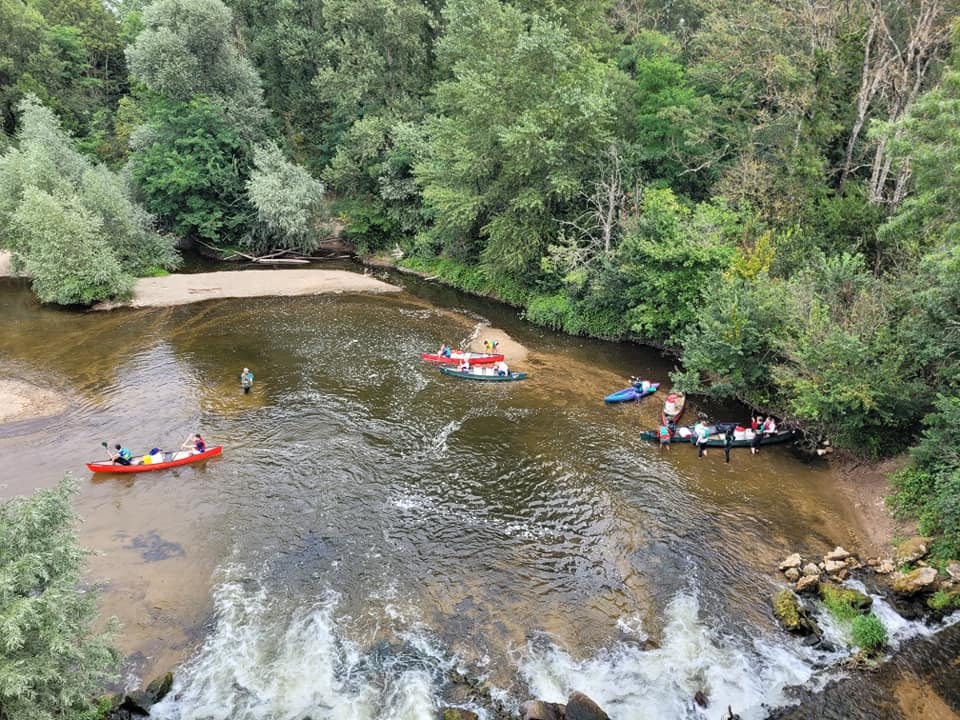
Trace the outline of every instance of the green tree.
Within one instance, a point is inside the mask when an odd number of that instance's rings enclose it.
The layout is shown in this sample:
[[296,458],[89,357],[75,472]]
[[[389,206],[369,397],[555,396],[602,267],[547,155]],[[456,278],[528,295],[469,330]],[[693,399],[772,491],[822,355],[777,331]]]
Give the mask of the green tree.
[[31,276],[34,290],[45,303],[85,304],[127,293],[135,276],[155,267],[174,269],[180,262],[171,238],[158,235],[152,228],[152,217],[132,201],[122,179],[102,166],[94,164],[77,152],[53,113],[32,97],[28,97],[17,106],[21,121],[17,147],[10,147],[0,158],[0,245],[12,251],[14,262]]
[[0,505],[0,675],[0,720],[55,720],[80,717],[91,710],[93,696],[113,677],[121,657],[109,644],[111,627],[98,632],[97,592],[81,583],[86,552],[78,546],[70,497],[78,489],[75,482],[66,477],[56,489],[38,491],[30,498],[17,498]]
[[138,131],[133,140],[134,150],[130,159],[131,172],[147,209],[156,214],[165,228],[180,236],[217,243],[222,240],[240,242],[255,214],[247,199],[245,188],[250,172],[250,150],[247,143],[225,118],[219,108],[201,95],[188,102],[156,101],[150,115],[151,121]]
[[443,13],[448,31],[437,48],[442,66],[452,77],[436,86],[437,115],[429,123],[427,156],[414,167],[426,208],[434,221],[424,245],[468,260],[480,257],[492,274],[519,278],[537,270],[545,240],[557,234],[557,222],[580,192],[593,158],[603,154],[615,139],[628,82],[620,72],[570,35],[564,26],[491,0],[459,0],[448,5]]
[[253,242],[258,249],[273,247],[289,248],[308,253],[316,250],[322,237],[322,203],[324,186],[304,169],[287,161],[278,147],[273,143],[254,148],[254,167],[246,184],[247,195],[251,204],[257,213],[259,227],[254,232]]
[[226,118],[249,138],[257,138],[262,132],[268,117],[263,105],[259,76],[251,64],[240,52],[236,44],[233,15],[230,9],[219,0],[157,0],[144,9],[142,15],[143,28],[125,52],[131,73],[153,93],[175,103],[188,103],[199,95],[205,96],[209,102],[221,110]]

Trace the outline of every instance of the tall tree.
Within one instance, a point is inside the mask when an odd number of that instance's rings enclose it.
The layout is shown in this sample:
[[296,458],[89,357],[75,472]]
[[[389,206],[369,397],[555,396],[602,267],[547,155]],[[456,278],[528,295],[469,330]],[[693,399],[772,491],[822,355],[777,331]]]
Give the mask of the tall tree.
[[544,240],[557,233],[557,219],[579,192],[591,160],[612,145],[621,122],[619,112],[628,87],[623,75],[573,39],[565,27],[492,0],[459,0],[447,6],[444,16],[449,31],[439,46],[440,60],[453,76],[436,87],[437,116],[428,124],[428,154],[415,168],[427,208],[435,218],[428,240],[445,252],[482,259],[492,273],[519,277],[538,266]]

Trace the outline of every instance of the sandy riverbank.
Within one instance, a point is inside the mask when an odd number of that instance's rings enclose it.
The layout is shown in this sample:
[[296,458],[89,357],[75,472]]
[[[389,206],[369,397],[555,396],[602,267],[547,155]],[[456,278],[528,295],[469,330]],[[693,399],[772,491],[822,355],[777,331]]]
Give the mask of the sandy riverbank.
[[211,299],[271,296],[288,296],[351,292],[378,293],[399,292],[400,288],[367,275],[339,270],[296,269],[292,270],[266,270],[224,271],[194,274],[177,274],[160,277],[138,279],[130,301],[100,303],[94,306],[94,310],[106,310],[122,307],[161,307],[193,303]]

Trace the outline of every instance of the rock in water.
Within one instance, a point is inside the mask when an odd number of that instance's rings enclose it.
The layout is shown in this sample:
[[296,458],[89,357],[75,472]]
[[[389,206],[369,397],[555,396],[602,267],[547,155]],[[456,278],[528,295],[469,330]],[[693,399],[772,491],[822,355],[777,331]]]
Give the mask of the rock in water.
[[540,700],[529,700],[520,704],[520,717],[524,720],[563,720],[564,716],[564,708],[561,704],[545,702]]
[[568,698],[566,710],[565,720],[610,720],[608,715],[593,701],[589,697],[578,692],[573,692]]
[[934,568],[928,567],[923,567],[906,574],[899,574],[893,577],[893,588],[896,593],[900,595],[907,596],[934,590],[936,586],[938,574]]

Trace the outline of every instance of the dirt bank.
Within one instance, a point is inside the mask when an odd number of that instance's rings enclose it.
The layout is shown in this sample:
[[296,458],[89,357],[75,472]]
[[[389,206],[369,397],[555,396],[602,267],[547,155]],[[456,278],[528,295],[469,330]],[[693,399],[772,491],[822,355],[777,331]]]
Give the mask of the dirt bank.
[[837,487],[848,500],[850,511],[855,527],[861,555],[890,558],[894,552],[893,539],[912,536],[917,533],[916,522],[903,522],[895,519],[886,505],[886,497],[893,492],[888,478],[907,463],[909,457],[902,455],[877,463],[860,462],[850,456],[836,454],[832,460]]
[[399,292],[400,288],[362,274],[338,270],[297,269],[293,270],[263,270],[227,271],[193,274],[178,274],[137,280],[132,299],[124,302],[104,302],[93,307],[97,310],[107,310],[122,307],[160,307],[192,303],[212,299],[269,296],[286,296],[349,292],[386,293]]

